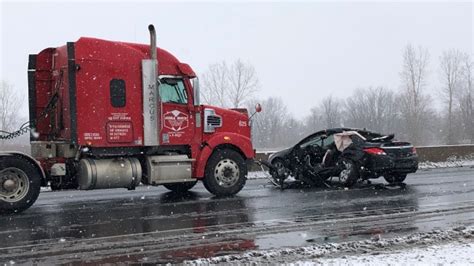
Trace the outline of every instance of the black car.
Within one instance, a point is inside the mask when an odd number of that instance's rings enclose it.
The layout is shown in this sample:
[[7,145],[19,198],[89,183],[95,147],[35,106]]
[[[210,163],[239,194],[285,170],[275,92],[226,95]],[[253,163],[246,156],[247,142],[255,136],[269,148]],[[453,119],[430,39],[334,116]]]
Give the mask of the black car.
[[416,150],[412,144],[394,140],[394,135],[384,135],[365,130],[349,128],[334,128],[319,131],[305,138],[292,147],[275,153],[269,157],[270,171],[273,177],[282,183],[290,175],[298,180],[311,185],[323,182],[329,178],[335,176],[346,186],[351,186],[359,180],[378,178],[383,176],[388,183],[393,184],[402,183],[408,174],[416,172],[418,168],[418,158]]

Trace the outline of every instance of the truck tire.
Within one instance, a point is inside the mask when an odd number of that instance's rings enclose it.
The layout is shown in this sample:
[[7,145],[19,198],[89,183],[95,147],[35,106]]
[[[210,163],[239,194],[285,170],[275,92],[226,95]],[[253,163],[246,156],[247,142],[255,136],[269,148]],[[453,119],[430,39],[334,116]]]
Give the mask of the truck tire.
[[190,182],[174,183],[164,184],[163,186],[169,190],[177,193],[181,193],[186,192],[192,188],[196,185],[197,181],[193,181],[195,182]]
[[388,174],[384,175],[384,179],[390,184],[399,184],[403,182],[406,179],[407,175],[405,174],[401,174],[391,173],[393,174]]
[[236,151],[229,149],[221,149],[214,152],[210,157],[207,163],[205,171],[205,176],[203,183],[206,189],[213,194],[217,196],[229,196],[237,194],[245,185],[247,177],[247,165],[245,162],[243,157]]
[[0,213],[19,213],[29,208],[37,199],[40,192],[41,182],[41,174],[33,163],[23,158],[15,156],[7,156],[0,159]]
[[357,181],[359,177],[359,175],[356,163],[349,159],[348,159],[343,158],[339,163],[341,166],[342,170],[339,174],[339,181],[346,187],[352,187]]

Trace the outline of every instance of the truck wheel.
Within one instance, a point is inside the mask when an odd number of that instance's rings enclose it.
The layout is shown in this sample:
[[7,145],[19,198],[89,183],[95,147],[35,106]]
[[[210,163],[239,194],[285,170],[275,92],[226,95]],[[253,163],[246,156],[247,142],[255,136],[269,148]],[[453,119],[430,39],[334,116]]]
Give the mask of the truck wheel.
[[164,184],[164,187],[171,191],[178,193],[181,193],[186,192],[192,188],[196,185],[197,181],[193,181],[195,182],[190,182],[174,183]]
[[27,160],[20,157],[8,156],[0,159],[0,213],[19,213],[29,208],[37,199],[40,192],[41,182],[41,175],[38,171],[35,165]]
[[406,179],[407,175],[405,174],[395,174],[391,173],[393,174],[388,174],[384,175],[384,179],[390,184],[399,184],[403,182]]
[[217,196],[227,196],[234,195],[240,191],[246,183],[247,170],[247,166],[241,155],[236,151],[228,149],[222,149],[214,152],[208,160],[205,171],[205,176],[203,183],[208,191]]
[[357,164],[352,161],[348,159],[342,159],[339,163],[341,166],[342,170],[339,174],[339,180],[344,186],[349,187],[353,186],[359,178],[359,174],[357,170]]

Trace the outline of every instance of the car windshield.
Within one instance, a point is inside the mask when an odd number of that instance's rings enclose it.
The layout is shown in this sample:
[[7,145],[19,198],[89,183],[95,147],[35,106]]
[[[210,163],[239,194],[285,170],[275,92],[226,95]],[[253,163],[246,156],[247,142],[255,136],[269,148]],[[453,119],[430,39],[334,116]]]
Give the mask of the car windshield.
[[316,135],[301,143],[299,145],[300,148],[304,148],[310,146],[321,146],[322,144],[322,142],[321,135]]
[[334,136],[332,135],[327,135],[329,136],[323,135],[316,135],[303,142],[300,144],[299,145],[300,148],[304,148],[310,146],[317,146],[325,148],[328,148],[333,142],[334,144]]

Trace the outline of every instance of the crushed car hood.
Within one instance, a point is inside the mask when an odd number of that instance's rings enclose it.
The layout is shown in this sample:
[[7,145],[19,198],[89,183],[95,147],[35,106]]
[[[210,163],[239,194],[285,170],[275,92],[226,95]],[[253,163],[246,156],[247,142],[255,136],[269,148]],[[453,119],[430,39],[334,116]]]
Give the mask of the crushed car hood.
[[281,157],[283,158],[288,154],[290,153],[291,149],[292,148],[289,148],[282,150],[272,154],[273,155],[270,155],[268,160],[271,164],[273,160],[273,159],[277,157]]

